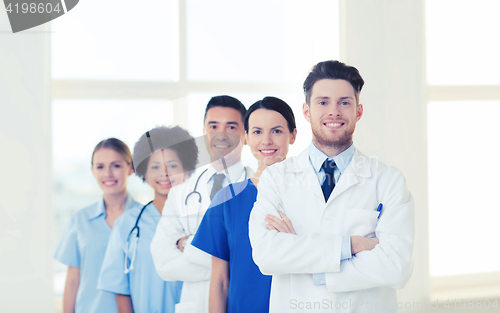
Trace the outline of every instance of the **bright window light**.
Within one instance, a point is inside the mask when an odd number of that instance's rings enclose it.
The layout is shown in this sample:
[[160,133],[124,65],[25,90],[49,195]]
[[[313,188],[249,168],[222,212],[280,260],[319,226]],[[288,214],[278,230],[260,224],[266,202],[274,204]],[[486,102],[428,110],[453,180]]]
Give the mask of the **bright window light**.
[[132,149],[135,142],[144,132],[156,126],[163,125],[169,125],[173,123],[173,108],[170,102],[163,100],[79,100],[54,100],[52,108],[53,134],[53,160],[59,164],[69,159],[81,159],[89,161],[89,155],[100,140],[110,137],[115,137],[124,141]]
[[500,217],[500,206],[497,200],[497,196],[500,189],[500,165],[498,161],[498,154],[500,150],[500,143],[497,136],[500,132],[500,127],[497,120],[500,113],[500,101],[483,102],[479,101],[471,102],[430,102],[428,106],[428,160],[429,182],[430,271],[432,276],[456,275],[500,271],[500,254],[495,247],[495,239],[491,237],[497,228]]
[[[338,1],[324,0],[301,1],[267,0],[244,1],[224,0],[207,1],[203,0],[187,0],[187,35],[188,79],[194,81],[234,81],[257,82],[290,82],[303,81],[307,72],[314,63],[329,59],[339,59],[339,44]],[[327,12],[325,16],[317,17],[323,12]]]
[[500,28],[500,20],[498,16],[500,9],[500,1],[494,0],[478,0],[474,1],[464,0],[427,0],[426,6],[427,69],[427,80],[430,85],[495,85],[500,84],[500,44],[498,32]]
[[139,2],[128,0],[86,0],[80,2],[73,10],[51,22],[51,54],[52,78],[58,79],[99,80],[141,80],[172,81],[177,80],[178,74],[178,16],[177,1],[171,0],[151,0]]

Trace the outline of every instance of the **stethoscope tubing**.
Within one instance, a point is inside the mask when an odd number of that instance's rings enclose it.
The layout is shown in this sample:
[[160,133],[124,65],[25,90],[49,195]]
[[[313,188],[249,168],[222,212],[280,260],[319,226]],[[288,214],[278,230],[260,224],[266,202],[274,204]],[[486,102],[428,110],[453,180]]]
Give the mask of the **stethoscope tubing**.
[[[138,225],[138,224],[143,213],[146,207],[154,201],[152,200],[143,206],[137,218],[134,226],[129,233],[128,237],[127,238],[125,254],[124,267],[125,268],[124,273],[127,274],[132,270],[134,269],[134,266],[133,266],[135,259],[137,249],[138,241],[140,234],[140,229]],[[132,257],[130,267],[127,267],[128,252],[129,248],[130,241],[130,237],[135,229],[137,229],[137,234],[136,234],[134,250],[132,254]]]
[[[209,169],[205,169],[198,177],[193,190],[186,196],[185,200],[185,204],[187,207],[188,200],[191,195],[196,194],[199,196],[198,201],[200,206],[202,201],[202,197],[201,193],[197,191],[197,189],[200,179],[208,170]],[[229,173],[226,166],[224,159],[222,159],[226,173],[226,176],[229,181]],[[187,228],[188,228],[187,232],[191,232],[189,218],[187,218]],[[248,172],[246,167],[244,167],[245,175],[244,180],[246,180],[248,175]],[[231,191],[234,197],[234,192],[232,188],[231,184],[228,186],[231,186]],[[186,235],[192,235],[187,233],[186,233]]]
[[202,198],[201,194],[197,191],[197,187],[200,179],[208,170],[209,169],[205,169],[198,177],[193,191],[189,193],[186,197],[185,201],[185,205],[187,206],[187,202],[189,198],[192,194],[198,194],[199,198],[198,202],[201,203],[202,199]]
[[[200,179],[208,170],[209,169],[205,169],[198,177],[194,188],[186,197],[185,199],[185,203],[186,207],[187,205],[188,200],[191,195],[196,194],[199,196],[198,202],[200,203],[202,202],[202,198],[201,194],[197,191],[197,187]],[[244,180],[246,180],[248,175],[247,169],[245,166],[244,170],[245,172],[245,176]],[[226,167],[226,177],[229,177],[229,174]]]

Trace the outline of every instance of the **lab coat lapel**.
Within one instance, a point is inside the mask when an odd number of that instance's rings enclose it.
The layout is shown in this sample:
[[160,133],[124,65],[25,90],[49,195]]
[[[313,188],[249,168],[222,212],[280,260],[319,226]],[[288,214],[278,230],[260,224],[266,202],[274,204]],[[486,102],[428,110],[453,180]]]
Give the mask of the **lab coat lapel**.
[[363,179],[371,177],[370,161],[368,157],[367,157],[356,149],[356,150],[350,163],[343,174],[333,190],[329,198],[327,203],[331,202],[334,199],[347,190],[351,187],[358,184]]
[[323,193],[319,184],[318,179],[314,170],[310,162],[309,157],[308,149],[306,149],[294,159],[293,162],[287,171],[297,173],[297,183],[294,184],[299,187],[298,192],[302,192],[306,190],[309,192],[322,199],[324,199]]
[[337,197],[344,192],[354,185],[358,184],[359,182],[358,178],[355,174],[350,165],[349,165],[345,172],[346,173],[343,173],[338,183],[337,183],[330,196],[327,203],[333,201],[333,199]]

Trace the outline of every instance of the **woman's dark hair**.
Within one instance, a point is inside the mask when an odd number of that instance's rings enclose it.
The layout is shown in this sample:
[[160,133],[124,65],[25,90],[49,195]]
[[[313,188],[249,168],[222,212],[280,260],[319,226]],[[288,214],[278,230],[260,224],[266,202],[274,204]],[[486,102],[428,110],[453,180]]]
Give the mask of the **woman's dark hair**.
[[289,130],[291,134],[296,128],[295,118],[292,110],[290,106],[284,101],[278,98],[270,96],[268,96],[251,105],[246,114],[244,120],[244,127],[246,132],[248,133],[249,127],[249,118],[251,114],[255,111],[259,109],[265,109],[275,111],[279,113],[286,119]]
[[169,149],[175,152],[182,164],[184,171],[190,174],[195,168],[198,161],[198,148],[193,137],[185,130],[178,126],[172,127],[159,126],[152,129],[142,135],[136,143],[134,147],[133,156],[134,163],[136,167],[135,170],[136,175],[145,180],[145,176],[150,156],[156,151],[162,149]]
[[312,88],[317,81],[323,79],[339,79],[348,81],[354,89],[357,102],[359,102],[359,94],[364,84],[364,81],[358,71],[355,67],[349,66],[344,63],[337,61],[331,60],[318,63],[312,68],[304,82],[303,87],[306,103],[310,103]]
[[132,162],[132,156],[129,147],[122,141],[116,138],[109,138],[101,141],[96,145],[93,151],[91,161],[91,165],[93,165],[93,158],[95,153],[99,150],[103,148],[106,148],[111,149],[120,154],[126,162],[130,165]]

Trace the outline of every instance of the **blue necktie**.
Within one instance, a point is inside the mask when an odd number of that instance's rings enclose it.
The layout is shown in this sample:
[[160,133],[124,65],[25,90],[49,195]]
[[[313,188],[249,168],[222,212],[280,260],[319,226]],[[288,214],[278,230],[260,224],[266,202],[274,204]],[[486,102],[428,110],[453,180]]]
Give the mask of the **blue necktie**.
[[325,179],[321,187],[324,195],[325,201],[326,202],[327,202],[330,195],[335,186],[335,182],[333,173],[336,166],[335,162],[330,160],[326,159],[323,164],[322,167],[325,173]]

